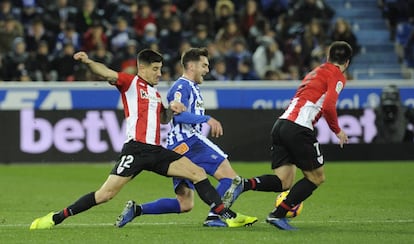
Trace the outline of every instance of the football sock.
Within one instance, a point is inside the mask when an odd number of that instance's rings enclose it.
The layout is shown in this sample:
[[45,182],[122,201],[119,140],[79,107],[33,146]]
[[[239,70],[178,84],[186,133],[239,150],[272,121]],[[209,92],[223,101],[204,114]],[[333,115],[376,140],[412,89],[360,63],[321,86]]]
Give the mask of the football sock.
[[199,195],[199,196],[204,202],[210,206],[213,212],[220,215],[225,218],[232,218],[236,216],[234,212],[229,209],[225,209],[225,208],[220,196],[211,184],[209,180],[207,178],[203,180],[194,184],[196,190]]
[[261,175],[263,176],[256,177],[249,179],[244,179],[244,190],[242,191],[252,190],[268,192],[279,192],[283,191],[282,185],[281,181],[278,176],[274,175]]
[[[223,178],[219,180],[219,184],[217,185],[216,190],[221,198],[222,197],[223,197],[225,192],[226,192],[229,187],[230,189],[230,187],[232,183],[232,179],[228,178]],[[215,213],[211,208],[209,215],[213,215],[216,216],[219,214]]]
[[232,179],[228,178],[223,178],[219,180],[219,183],[216,188],[217,191],[221,198],[222,197],[223,197],[225,192],[229,189],[232,183]]
[[306,178],[303,178],[297,182],[292,188],[286,198],[271,214],[276,217],[279,218],[285,217],[286,214],[289,210],[305,200],[310,196],[311,196],[313,192],[317,187],[314,183],[310,181]]
[[175,213],[180,213],[181,211],[179,201],[175,198],[162,198],[155,201],[143,204],[140,206],[136,205],[136,216],[138,216],[142,214],[154,214]]
[[95,192],[91,192],[83,196],[71,205],[57,213],[53,215],[53,220],[55,223],[55,225],[60,224],[65,219],[70,216],[75,215],[82,212],[87,210],[96,205],[97,205],[95,199]]

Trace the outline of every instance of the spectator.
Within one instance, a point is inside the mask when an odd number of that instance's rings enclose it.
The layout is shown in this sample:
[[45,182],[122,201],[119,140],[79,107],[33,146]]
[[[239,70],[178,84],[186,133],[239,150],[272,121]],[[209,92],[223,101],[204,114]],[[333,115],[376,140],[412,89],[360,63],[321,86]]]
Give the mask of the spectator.
[[282,68],[284,63],[284,58],[283,53],[279,50],[279,46],[277,42],[276,42],[271,38],[264,38],[262,44],[254,51],[253,58],[254,68],[256,72],[261,79],[264,79],[264,76],[267,70],[278,70]]
[[131,40],[136,39],[136,35],[134,30],[128,26],[128,24],[127,19],[121,16],[119,16],[116,21],[116,25],[112,32],[112,33],[109,38],[109,50],[114,53],[115,53],[122,48],[124,48],[127,44],[129,40]]
[[214,24],[215,19],[214,12],[210,6],[208,1],[206,0],[195,0],[194,3],[186,13],[186,22],[188,26],[188,30],[193,33],[195,33],[198,25],[203,25],[207,27],[207,29],[209,36],[214,36],[215,31]]
[[0,55],[4,54],[11,50],[13,48],[12,44],[14,40],[18,37],[22,37],[24,36],[24,32],[23,27],[18,20],[17,20],[12,16],[14,15],[10,15],[6,16],[4,21],[2,25],[0,25]]
[[218,58],[220,59],[212,60],[212,62],[213,64],[210,72],[206,75],[205,80],[225,81],[229,81],[230,79],[227,74],[226,69],[226,63],[224,58]]
[[132,26],[134,22],[135,17],[138,15],[138,2],[135,0],[114,0],[110,1],[101,1],[105,3],[103,7],[104,13],[104,18],[111,23],[116,23],[118,18],[122,17],[127,21],[128,25],[128,26]]
[[89,55],[91,58],[92,59],[96,61],[104,64],[109,67],[112,64],[113,60],[113,56],[111,52],[103,45],[102,44],[98,44],[95,49],[90,52]]
[[257,3],[255,0],[247,0],[243,10],[241,12],[239,18],[239,26],[241,29],[241,31],[244,36],[248,36],[249,33],[251,28],[252,27],[256,24],[257,20],[263,18],[263,14],[259,11]]
[[42,20],[39,18],[35,18],[32,22],[26,33],[25,41],[27,46],[26,50],[29,52],[33,53],[37,51],[38,50],[38,46],[40,42],[46,42],[48,46],[48,50],[52,50],[55,46],[55,42],[56,38],[53,33],[47,30],[44,25]]
[[235,15],[235,11],[233,2],[229,0],[218,0],[215,7],[215,32],[216,32],[223,26],[227,23],[228,19],[233,18],[234,20],[237,16]]
[[181,65],[181,56],[184,52],[192,47],[190,43],[187,39],[185,39],[181,41],[181,42],[177,52],[173,53],[173,54],[169,59],[167,63],[166,61],[166,66],[167,66],[172,69],[172,73],[174,76],[174,80],[176,80],[178,75],[182,74],[182,72],[180,73],[175,73],[178,71],[182,71],[181,68],[177,67],[174,67],[177,63]]
[[331,18],[335,15],[335,11],[327,4],[326,4],[324,0],[302,0],[304,1],[299,1],[294,5],[294,9],[292,15],[293,21],[299,23],[303,26],[309,25],[314,18],[320,21],[324,29],[329,29]]
[[244,39],[239,38],[235,38],[231,46],[231,50],[225,55],[226,61],[227,72],[232,80],[237,75],[239,71],[239,63],[243,60],[245,59],[250,60],[252,55],[252,53],[250,52]]
[[75,19],[75,26],[78,33],[82,34],[86,32],[96,21],[102,21],[102,15],[98,10],[96,7],[95,0],[85,0],[80,2],[82,3],[81,8],[77,13]]
[[2,62],[3,66],[2,72],[3,74],[2,76],[5,81],[19,81],[22,76],[26,77],[28,73],[27,69],[29,60],[29,56],[26,50],[26,45],[22,37],[18,37],[13,40],[13,44],[11,50],[7,53]]
[[206,26],[202,25],[198,25],[196,29],[196,30],[195,34],[191,37],[190,42],[193,47],[207,47],[207,46],[212,40],[208,35],[208,31]]
[[238,64],[238,72],[234,79],[237,81],[247,81],[260,80],[260,78],[254,70],[253,68],[253,64],[250,58],[244,57]]
[[334,26],[332,28],[331,37],[331,41],[345,41],[350,44],[353,50],[354,56],[359,53],[360,49],[357,39],[351,28],[350,24],[344,19],[343,18],[339,18],[334,22]]
[[234,40],[237,39],[243,39],[244,37],[240,31],[235,19],[228,19],[226,25],[221,28],[218,32],[215,37],[215,41],[217,45],[218,51],[223,55],[224,55],[230,50]]
[[23,25],[25,27],[30,25],[34,19],[38,19],[42,17],[43,13],[43,9],[37,6],[35,0],[22,0],[23,5],[22,7],[22,11],[20,16],[20,20]]
[[[412,28],[406,43],[403,50],[404,50],[403,57],[404,64],[404,68],[407,68],[411,70],[412,71],[414,71],[414,27]],[[412,76],[411,78],[413,78]]]
[[[288,73],[290,77],[289,79],[296,80],[297,78],[297,80],[301,79],[303,75],[308,69],[305,67],[303,58],[302,57],[302,46],[299,38],[291,38],[286,41],[286,42],[284,46],[284,65],[282,69],[284,71]],[[294,71],[293,73],[290,71]],[[297,76],[298,78],[295,77]]]
[[57,35],[55,48],[54,49],[54,53],[55,55],[62,51],[63,48],[66,43],[71,43],[74,47],[75,51],[79,51],[81,48],[81,37],[77,31],[73,23],[67,23],[63,31],[62,31]]
[[146,1],[143,1],[139,3],[138,14],[135,18],[134,23],[134,29],[138,37],[140,38],[144,35],[145,27],[147,24],[151,23],[156,25],[156,19],[154,14],[152,11],[150,4]]
[[28,73],[33,81],[57,81],[57,73],[53,69],[52,64],[53,58],[49,51],[49,44],[45,41],[41,41],[38,45],[37,50],[29,59],[27,67]]
[[408,19],[410,14],[409,11],[413,11],[412,7],[410,10],[410,8],[409,1],[405,0],[378,0],[378,4],[386,21],[390,34],[390,40],[395,40],[396,34],[397,26],[399,22],[406,22]]
[[21,10],[18,8],[14,8],[11,0],[1,0],[0,3],[0,24],[1,26],[1,22],[6,21],[7,18],[12,18],[18,20],[20,20]]
[[67,25],[75,21],[75,17],[77,14],[78,9],[68,4],[68,0],[58,0],[53,3],[45,8],[45,12],[43,16],[44,24],[46,28],[56,34],[64,31]]
[[108,38],[105,33],[103,24],[100,21],[96,20],[94,22],[84,34],[82,40],[82,49],[87,52],[89,52],[93,50],[99,45],[103,45],[108,48]]
[[164,60],[168,63],[171,59],[173,57],[176,55],[177,50],[179,50],[180,46],[184,39],[184,33],[181,21],[178,17],[174,16],[171,20],[169,28],[167,33],[164,35],[160,37],[160,49],[161,51],[164,55]]
[[305,31],[302,36],[301,41],[302,52],[301,57],[303,58],[303,62],[305,69],[309,69],[312,57],[325,57],[325,55],[322,55],[328,39],[326,36],[322,26],[319,20],[313,19],[310,23],[305,26]]
[[[151,48],[151,45],[155,43],[157,44],[158,42],[157,32],[157,28],[155,24],[151,23],[150,23],[145,26],[143,38],[142,36],[141,40],[142,48]],[[153,48],[152,50],[154,50]]]
[[179,10],[176,5],[172,4],[171,0],[162,0],[160,4],[161,4],[160,10],[158,11],[156,19],[158,34],[161,36],[165,35],[168,31],[170,22],[174,16],[180,17],[181,15],[180,11]]
[[290,7],[289,3],[294,1],[284,0],[260,0],[261,6],[263,10],[263,14],[266,18],[273,26],[277,24],[280,16],[285,15],[287,14]]
[[78,68],[78,63],[77,61],[73,59],[73,55],[75,52],[74,45],[73,47],[72,43],[68,42],[64,46],[61,52],[53,61],[53,66],[57,73],[57,80],[60,81],[74,81],[75,79],[75,73]]
[[137,65],[136,56],[138,49],[138,45],[137,41],[133,40],[129,40],[126,47],[118,52],[116,54],[114,58],[113,62],[111,66],[115,70],[121,72],[125,72],[131,74],[135,74],[137,70],[136,69]]
[[259,46],[263,38],[267,38],[268,37],[272,38],[276,38],[276,33],[272,28],[268,19],[262,18],[258,18],[255,23],[250,29],[247,38],[249,49],[254,50]]
[[284,78],[284,74],[279,70],[267,70],[265,73],[263,80],[272,81],[283,80]]

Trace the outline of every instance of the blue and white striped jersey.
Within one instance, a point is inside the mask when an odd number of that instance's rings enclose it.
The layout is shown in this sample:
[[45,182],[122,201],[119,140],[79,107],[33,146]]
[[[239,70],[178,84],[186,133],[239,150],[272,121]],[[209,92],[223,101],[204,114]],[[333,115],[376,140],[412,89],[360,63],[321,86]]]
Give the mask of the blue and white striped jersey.
[[187,110],[183,112],[178,115],[175,115],[172,121],[172,128],[168,135],[167,144],[169,146],[176,145],[181,142],[186,140],[196,134],[202,134],[202,123],[207,122],[211,117],[204,115],[205,112],[204,103],[198,84],[194,83],[194,82],[183,77],[180,77],[171,87],[168,92],[167,97],[168,103],[174,100],[182,103],[186,106]]

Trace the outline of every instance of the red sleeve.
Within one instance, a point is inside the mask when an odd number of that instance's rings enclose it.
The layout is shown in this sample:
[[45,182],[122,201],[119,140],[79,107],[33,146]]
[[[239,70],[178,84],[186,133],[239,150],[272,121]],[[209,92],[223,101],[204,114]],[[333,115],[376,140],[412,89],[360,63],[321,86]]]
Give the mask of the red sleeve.
[[326,94],[326,95],[322,108],[323,115],[327,122],[330,129],[336,134],[340,132],[340,128],[338,122],[336,107],[336,105],[338,98],[339,94],[343,88],[345,84],[345,82],[335,78],[336,79],[330,79],[330,81],[328,81],[328,88]]
[[118,89],[121,92],[125,92],[129,87],[131,83],[135,76],[136,75],[133,75],[121,72],[118,72],[118,79],[115,85]]

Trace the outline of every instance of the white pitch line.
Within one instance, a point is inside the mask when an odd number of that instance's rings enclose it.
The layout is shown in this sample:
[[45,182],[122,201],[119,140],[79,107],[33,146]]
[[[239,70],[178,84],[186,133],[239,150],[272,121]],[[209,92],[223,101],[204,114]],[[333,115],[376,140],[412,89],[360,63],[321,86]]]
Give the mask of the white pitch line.
[[[319,220],[321,221],[309,220],[306,221],[302,220],[294,220],[294,223],[310,223],[314,224],[333,223],[355,224],[353,223],[367,224],[392,223],[414,223],[414,219],[409,219],[405,220],[329,220],[325,221]],[[140,226],[151,226],[184,225],[191,226],[195,223],[172,222],[159,222],[149,223],[139,222],[137,223],[130,223],[127,225]],[[77,226],[84,227],[107,226],[114,226],[114,224],[112,223],[70,223],[62,225],[75,227]],[[0,224],[0,228],[21,227],[29,227],[31,224]]]

